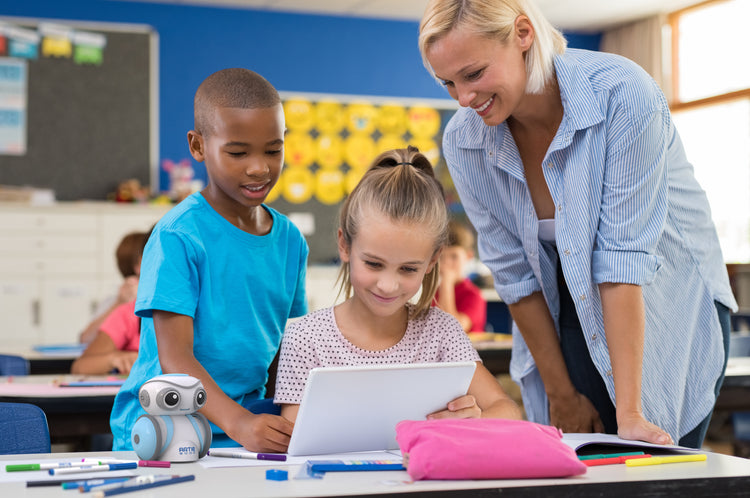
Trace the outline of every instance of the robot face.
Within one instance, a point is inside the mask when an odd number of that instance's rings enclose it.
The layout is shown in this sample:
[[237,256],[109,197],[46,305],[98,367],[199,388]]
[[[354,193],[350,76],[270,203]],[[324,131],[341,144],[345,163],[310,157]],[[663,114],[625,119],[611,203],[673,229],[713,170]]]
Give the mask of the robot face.
[[206,401],[206,393],[200,381],[194,377],[183,374],[165,374],[153,378],[145,382],[139,390],[139,400],[146,412],[152,415],[182,415],[192,413],[203,407]]

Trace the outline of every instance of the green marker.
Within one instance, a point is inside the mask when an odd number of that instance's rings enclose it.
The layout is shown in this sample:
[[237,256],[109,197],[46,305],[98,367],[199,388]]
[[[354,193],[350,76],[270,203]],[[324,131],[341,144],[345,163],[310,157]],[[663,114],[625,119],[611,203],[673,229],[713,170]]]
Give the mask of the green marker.
[[627,456],[642,455],[646,454],[642,451],[636,451],[634,452],[629,452],[606,454],[601,454],[578,456],[579,460],[587,460],[609,458],[614,458]]

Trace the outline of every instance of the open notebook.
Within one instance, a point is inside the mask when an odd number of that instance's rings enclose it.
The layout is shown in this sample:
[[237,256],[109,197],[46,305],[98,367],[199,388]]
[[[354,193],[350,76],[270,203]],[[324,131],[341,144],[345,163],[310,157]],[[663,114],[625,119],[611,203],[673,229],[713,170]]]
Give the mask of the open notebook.
[[476,365],[472,362],[455,362],[451,363],[435,363],[346,367],[321,367],[312,370],[307,382],[288,450],[288,455],[309,455],[366,451],[379,451],[399,448],[395,439],[395,425],[402,420],[423,420],[426,415],[445,408],[448,402],[467,393]]

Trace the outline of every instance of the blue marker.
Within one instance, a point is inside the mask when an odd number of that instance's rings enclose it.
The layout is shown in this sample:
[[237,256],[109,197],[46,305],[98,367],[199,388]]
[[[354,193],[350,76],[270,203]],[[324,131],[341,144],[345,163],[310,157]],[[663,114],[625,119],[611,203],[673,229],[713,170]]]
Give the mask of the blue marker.
[[123,482],[132,479],[129,477],[120,477],[116,478],[94,479],[73,481],[69,482],[62,483],[62,489],[77,489],[82,488],[83,491],[89,491],[93,487]]

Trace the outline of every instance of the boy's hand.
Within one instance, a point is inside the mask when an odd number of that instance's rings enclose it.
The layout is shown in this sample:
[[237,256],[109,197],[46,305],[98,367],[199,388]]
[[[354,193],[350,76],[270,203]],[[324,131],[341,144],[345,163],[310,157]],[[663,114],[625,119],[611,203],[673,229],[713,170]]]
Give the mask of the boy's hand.
[[482,414],[482,411],[476,402],[476,400],[473,395],[468,395],[468,394],[455,399],[447,404],[447,409],[429,414],[426,418],[429,420],[451,418],[480,418]]
[[242,420],[239,432],[232,438],[241,443],[243,447],[254,452],[274,452],[283,453],[287,451],[294,424],[288,420],[280,416],[268,414],[254,414],[247,411],[246,420]]

